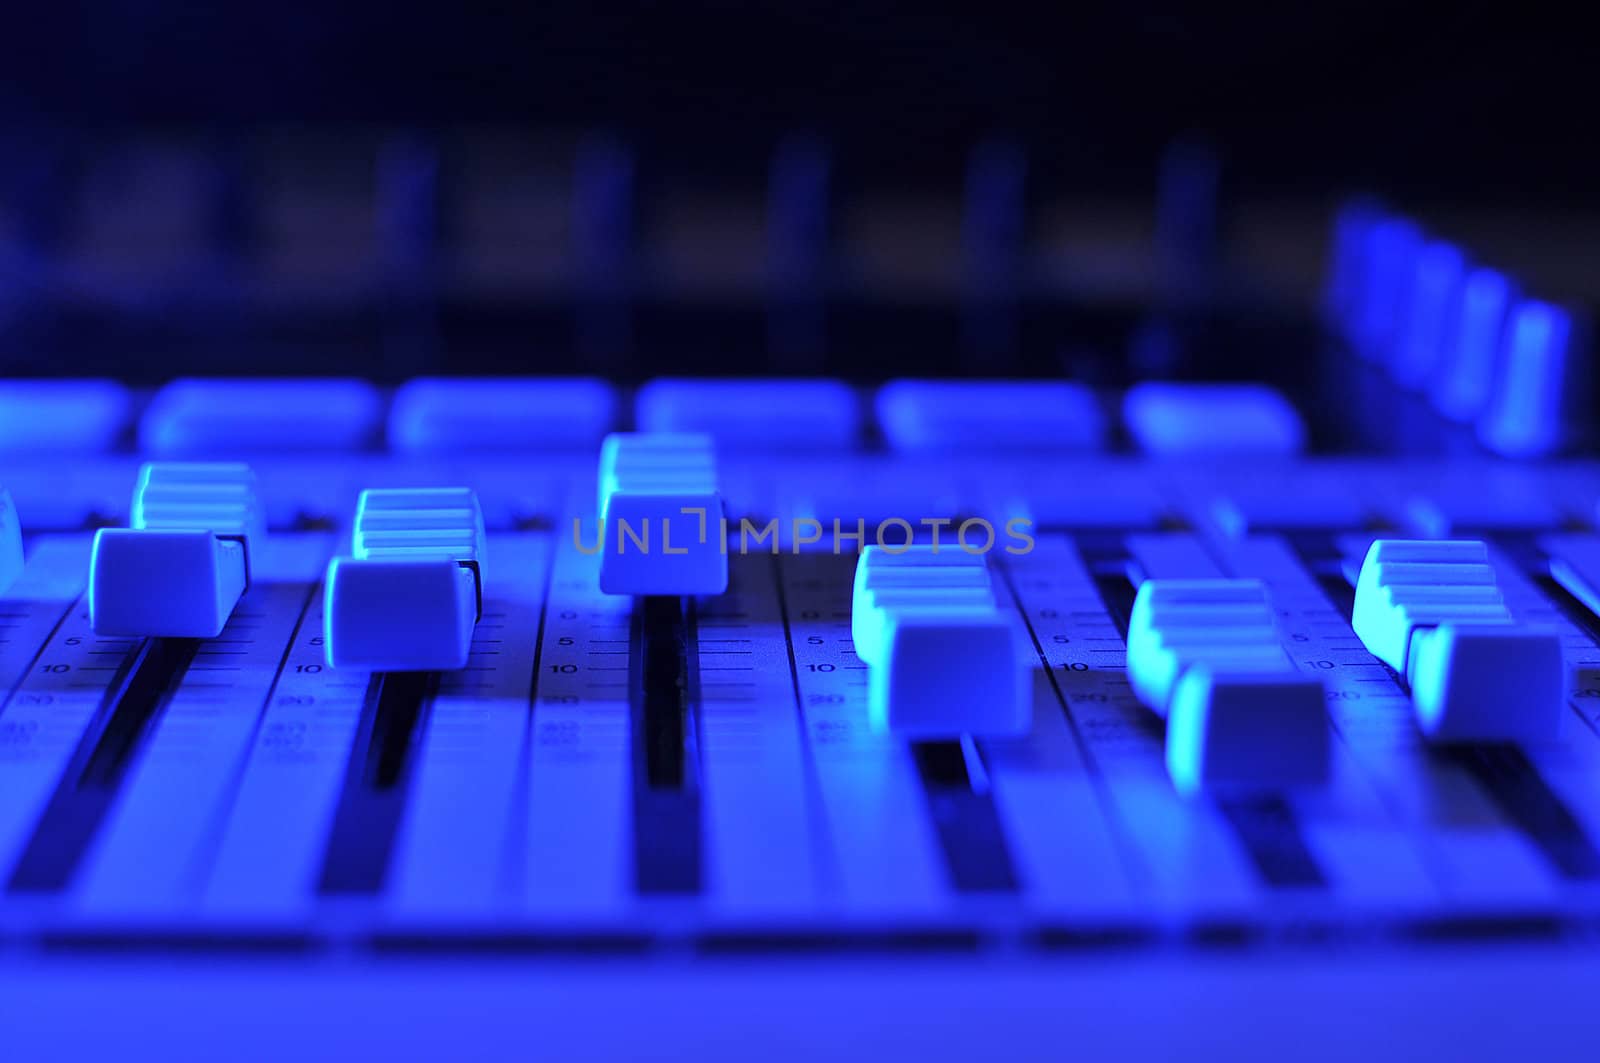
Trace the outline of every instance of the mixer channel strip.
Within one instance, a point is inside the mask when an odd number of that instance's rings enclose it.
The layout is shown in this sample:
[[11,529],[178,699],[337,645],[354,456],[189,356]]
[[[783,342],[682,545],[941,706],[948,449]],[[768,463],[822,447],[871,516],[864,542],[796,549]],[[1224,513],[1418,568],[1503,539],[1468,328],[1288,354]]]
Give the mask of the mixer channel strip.
[[[971,576],[895,577],[873,609],[1007,627],[1026,712],[995,729],[951,702],[948,733],[901,732],[873,714],[872,668],[895,655],[852,629],[857,542],[729,541],[724,592],[630,598],[601,591],[602,554],[584,527],[588,460],[576,458],[532,504],[513,463],[473,462],[473,511],[459,493],[395,495],[392,511],[418,563],[465,571],[474,591],[462,667],[378,671],[328,656],[328,562],[350,550],[338,526],[356,510],[352,491],[325,532],[277,528],[252,551],[250,582],[215,639],[97,635],[86,596],[92,536],[84,531],[33,533],[18,502],[26,561],[1,600],[0,933],[24,943],[65,948],[261,945],[287,948],[701,950],[1216,947],[1318,940],[1586,934],[1600,916],[1600,737],[1590,695],[1600,668],[1587,533],[1485,533],[1468,578],[1494,581],[1498,630],[1547,630],[1564,664],[1554,739],[1430,735],[1419,722],[1406,670],[1384,662],[1354,626],[1359,570],[1374,538],[1339,516],[1415,497],[1411,480],[1328,506],[1329,523],[1275,531],[1253,514],[1248,476],[1158,496],[1189,528],[1030,529],[1028,545],[1000,538]],[[1250,661],[1274,646],[1273,681],[1319,691],[1326,718],[1325,770],[1261,785],[1177,786],[1170,770],[1172,729],[1128,670],[1140,594],[1167,585],[1226,589],[1229,597],[1183,605],[1183,624],[1235,624]],[[725,458],[718,469],[730,523],[815,494],[798,464],[760,509],[746,495],[753,468]],[[897,466],[908,491],[929,495],[964,459]],[[462,468],[391,467],[380,482],[445,489]],[[305,510],[308,499],[286,497],[269,461],[260,477],[265,513]],[[433,503],[481,516],[486,532],[426,514]],[[1180,666],[1237,669],[1245,657],[1180,657]],[[1259,758],[1258,738],[1242,712],[1237,747]],[[1235,499],[1238,521],[1211,522],[1215,498]]]

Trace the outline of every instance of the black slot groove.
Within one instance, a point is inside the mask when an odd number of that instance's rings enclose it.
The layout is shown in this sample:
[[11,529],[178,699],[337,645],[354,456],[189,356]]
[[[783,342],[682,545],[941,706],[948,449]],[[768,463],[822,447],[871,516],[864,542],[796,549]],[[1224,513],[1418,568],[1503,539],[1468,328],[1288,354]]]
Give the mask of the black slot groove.
[[956,741],[912,742],[911,751],[920,775],[931,818],[943,850],[953,887],[960,893],[1010,893],[1018,890],[1018,880],[1003,828],[991,793],[976,789],[962,744]]
[[1323,872],[1305,841],[1290,805],[1279,795],[1222,799],[1218,802],[1219,808],[1245,846],[1250,859],[1264,882],[1275,888],[1319,888],[1327,885]]
[[1336,533],[1327,531],[1299,529],[1281,536],[1309,572],[1331,604],[1347,623],[1353,621],[1355,591],[1343,570],[1344,558],[1337,544]]
[[695,704],[697,689],[692,604],[687,610],[678,598],[649,596],[636,601],[630,628],[629,682],[633,751],[633,781],[634,853],[636,888],[642,895],[699,893],[702,881],[701,804],[699,785]]
[[79,776],[78,786],[116,786],[155,715],[168,699],[191,664],[200,644],[198,639],[150,639],[140,648],[132,664],[109,695],[115,706],[92,748]]
[[8,882],[11,892],[55,892],[67,888],[155,719],[178,686],[200,646],[199,639],[146,639],[123,661],[66,768]]
[[646,784],[652,789],[681,788],[689,783],[692,767],[687,753],[689,742],[689,688],[687,643],[687,627],[680,602],[674,598],[647,597],[641,600],[634,627],[635,676],[638,733]]
[[1524,753],[1513,744],[1485,744],[1437,749],[1433,755],[1461,767],[1479,783],[1505,815],[1523,831],[1557,873],[1566,880],[1587,882],[1600,880],[1600,853],[1574,814],[1542,778]]
[[414,763],[413,751],[424,712],[438,686],[438,672],[391,672],[372,675],[346,775],[328,837],[318,888],[322,894],[375,894],[381,890],[386,877]]
[[963,750],[960,741],[920,741],[912,743],[912,755],[925,784],[934,787],[968,789],[972,785]]
[[1123,532],[1086,534],[1075,537],[1074,543],[1102,602],[1121,639],[1126,642],[1130,617],[1137,591],[1127,569],[1133,560],[1126,547]]
[[422,707],[438,680],[435,673],[390,673],[381,677],[365,763],[364,779],[368,787],[375,790],[387,790],[396,787],[403,780]]

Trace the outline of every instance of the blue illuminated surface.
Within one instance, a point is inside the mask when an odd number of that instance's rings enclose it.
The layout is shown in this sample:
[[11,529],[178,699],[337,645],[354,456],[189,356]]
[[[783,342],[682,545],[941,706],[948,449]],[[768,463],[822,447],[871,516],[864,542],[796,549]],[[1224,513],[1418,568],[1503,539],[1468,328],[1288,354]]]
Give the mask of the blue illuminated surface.
[[1190,455],[1295,455],[1304,448],[1308,430],[1292,404],[1274,388],[1251,384],[1189,384],[1146,382],[1131,387],[1124,397],[1123,418],[1129,432],[1147,454],[1163,456]]
[[609,384],[595,378],[418,378],[401,385],[395,392],[388,420],[388,443],[397,451],[414,454],[478,453],[524,449],[576,449],[595,446],[613,425],[616,414],[615,393]]
[[1548,303],[1529,300],[1517,304],[1505,329],[1498,381],[1484,415],[1477,423],[1479,439],[1494,451],[1509,457],[1533,457],[1551,453],[1561,445],[1567,427],[1565,406],[1572,402],[1565,393],[1571,357],[1572,320],[1565,311]]
[[130,420],[132,401],[127,389],[111,380],[0,380],[0,454],[53,453],[83,454],[101,452],[112,447]]
[[23,565],[23,553],[20,523],[14,503],[8,491],[0,485],[0,595],[4,594],[21,573]]
[[805,447],[809,450],[842,450],[857,443],[860,433],[860,404],[853,390],[841,382],[816,379],[779,379],[765,380],[657,378],[641,386],[636,397],[636,425],[642,432],[707,433],[720,445],[745,450]]
[[1371,230],[1384,218],[1384,212],[1378,204],[1364,199],[1342,206],[1335,216],[1327,285],[1324,294],[1324,313],[1335,326],[1347,330],[1352,327],[1365,285],[1369,259]]
[[172,456],[299,451],[342,451],[362,448],[377,432],[382,405],[377,389],[363,380],[331,379],[216,380],[186,379],[173,382],[158,392],[142,416],[139,427],[140,448],[151,455]]
[[876,397],[876,412],[883,433],[895,450],[912,453],[1004,451],[1028,448],[1053,451],[1100,449],[1107,431],[1106,418],[1091,390],[1081,385],[1058,381],[976,381],[896,380],[881,386]]
[[1506,319],[1515,299],[1514,287],[1506,274],[1482,267],[1470,270],[1464,281],[1454,321],[1449,329],[1445,354],[1434,377],[1430,393],[1434,406],[1446,417],[1459,421],[1468,421],[1478,416],[1487,404],[1494,385],[1494,374]]
[[1426,382],[1441,360],[1460,292],[1461,283],[1467,266],[1465,255],[1454,245],[1441,241],[1427,243],[1416,259],[1399,339],[1390,368],[1396,380],[1407,388],[1419,388]]
[[1356,350],[1371,360],[1387,360],[1404,316],[1405,300],[1410,287],[1416,259],[1424,243],[1423,231],[1409,218],[1390,215],[1366,231],[1367,252],[1363,257],[1363,275],[1351,327],[1356,338]]

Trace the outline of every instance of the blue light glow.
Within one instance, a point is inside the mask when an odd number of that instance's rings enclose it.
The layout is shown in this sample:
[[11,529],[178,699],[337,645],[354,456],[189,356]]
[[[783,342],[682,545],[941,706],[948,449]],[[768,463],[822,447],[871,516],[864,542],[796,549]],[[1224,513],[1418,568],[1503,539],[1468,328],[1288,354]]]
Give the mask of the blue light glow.
[[1426,382],[1441,360],[1466,269],[1466,256],[1454,245],[1441,241],[1428,243],[1416,259],[1399,339],[1390,368],[1399,384],[1408,388],[1419,388]]
[[1026,448],[1049,451],[1095,450],[1103,446],[1107,429],[1106,418],[1093,392],[1082,385],[1060,381],[970,381],[896,380],[882,386],[876,396],[876,410],[881,429],[895,450],[912,453],[1008,451]]
[[0,454],[53,453],[89,454],[110,450],[130,420],[132,400],[126,388],[110,380],[0,380]]
[[613,425],[616,413],[615,393],[610,385],[596,378],[417,378],[402,385],[395,392],[388,423],[388,438],[391,448],[406,454],[486,453],[499,451],[581,449],[596,446]]
[[1493,451],[1508,457],[1526,458],[1551,454],[1564,443],[1566,409],[1577,396],[1567,394],[1573,330],[1570,316],[1560,308],[1547,303],[1529,300],[1515,306],[1505,330],[1497,383],[1488,406],[1477,427],[1480,440]]
[[1279,391],[1261,384],[1187,384],[1147,382],[1130,387],[1124,398],[1123,415],[1128,431],[1146,453],[1163,456],[1192,455],[1293,455],[1303,450],[1307,439],[1307,428],[1292,404]]
[[357,379],[301,379],[231,380],[186,379],[173,382],[159,391],[140,420],[139,437],[143,451],[158,456],[200,456],[308,451],[348,451],[364,447],[375,435],[381,412],[381,399],[375,386]]
[[1440,361],[1430,394],[1434,405],[1445,416],[1458,421],[1467,421],[1476,417],[1487,403],[1494,383],[1494,374],[1506,316],[1514,300],[1514,287],[1505,274],[1486,268],[1474,268],[1465,278],[1453,321],[1447,332],[1445,355]]
[[1423,230],[1408,218],[1393,216],[1384,219],[1366,232],[1367,252],[1364,258],[1365,270],[1352,323],[1356,350],[1366,358],[1377,361],[1387,361],[1391,355],[1400,323],[1404,319],[1405,302],[1418,255],[1423,245]]
[[722,447],[734,450],[770,451],[804,447],[808,450],[843,450],[858,442],[860,431],[860,404],[854,392],[842,382],[820,379],[738,379],[694,380],[679,378],[659,378],[642,385],[636,396],[636,423],[642,432],[700,432],[708,434]]

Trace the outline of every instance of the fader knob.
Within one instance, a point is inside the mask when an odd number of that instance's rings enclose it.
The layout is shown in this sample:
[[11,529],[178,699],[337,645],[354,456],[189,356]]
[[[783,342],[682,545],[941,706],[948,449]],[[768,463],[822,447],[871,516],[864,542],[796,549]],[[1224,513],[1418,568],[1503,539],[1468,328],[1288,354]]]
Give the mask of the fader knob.
[[603,542],[599,583],[602,593],[620,595],[689,595],[722,593],[728,584],[728,560],[722,530],[724,511],[712,441],[709,435],[694,433],[620,433],[607,436],[600,455],[598,508]]
[[1167,720],[1166,763],[1175,787],[1187,794],[1215,787],[1273,788],[1321,782],[1327,777],[1330,749],[1322,680],[1298,671],[1284,649],[1265,586],[1257,580],[1186,580],[1148,579],[1140,586],[1130,617],[1127,659],[1130,684],[1141,701]]
[[485,542],[484,524],[476,494],[468,488],[368,489],[359,497],[350,556],[334,558],[327,571],[324,631],[327,660],[332,667],[392,671],[426,671],[456,669],[466,666],[475,626],[482,613]]
[[1504,601],[1485,544],[1479,541],[1430,541],[1378,540],[1370,546],[1358,578],[1352,627],[1370,651],[1406,677],[1410,684],[1417,720],[1424,734],[1441,741],[1545,741],[1555,737],[1561,713],[1565,678],[1558,634],[1516,623]]
[[20,574],[23,562],[23,554],[19,521],[10,494],[0,486],[0,595],[4,594]]
[[954,738],[966,734],[1008,734],[1027,730],[1030,719],[1026,668],[1021,668],[1015,624],[997,608],[985,557],[956,549],[915,546],[893,551],[869,545],[858,560],[853,590],[852,631],[857,656],[869,665],[869,712],[874,729],[919,738]]
[[265,522],[256,496],[254,472],[244,464],[202,463],[148,463],[141,468],[133,498],[129,528],[98,530],[93,543],[89,584],[90,615],[94,631],[100,635],[209,638],[219,635],[250,580],[250,556],[265,544]]

